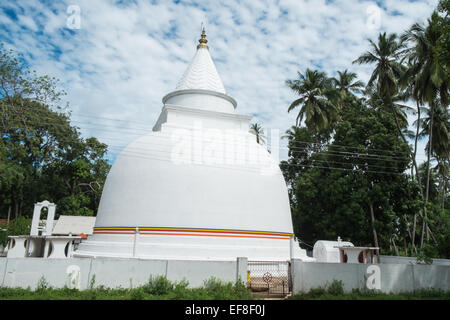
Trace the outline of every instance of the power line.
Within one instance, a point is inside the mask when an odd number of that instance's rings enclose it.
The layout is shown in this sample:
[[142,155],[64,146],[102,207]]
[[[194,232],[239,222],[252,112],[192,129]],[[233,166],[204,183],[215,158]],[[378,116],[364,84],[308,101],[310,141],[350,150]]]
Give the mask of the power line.
[[[149,133],[154,130],[147,128],[135,128],[114,125],[112,126],[101,124],[102,127],[111,127],[115,130],[110,130],[101,128],[94,123],[90,122],[85,122],[74,120],[68,119],[72,122],[81,123],[79,124],[94,126],[87,129],[94,129],[104,131],[110,131],[117,132],[119,128],[119,130],[125,130],[134,132],[128,134],[140,136],[143,135],[135,131],[147,132]],[[294,147],[279,147],[285,149],[296,149],[295,145],[301,144],[312,145],[310,144],[316,145],[323,146],[323,144],[315,142],[297,140],[293,141],[292,140],[288,143],[294,143]],[[131,121],[101,117],[97,117],[88,115],[75,114],[75,116],[90,117],[109,120],[113,121],[132,122],[138,123],[137,121]],[[330,148],[338,148],[361,149],[359,147],[344,145],[329,144],[327,147]],[[390,153],[397,154],[403,154],[399,151],[386,150],[382,149],[376,149],[368,147],[372,151],[377,151]],[[203,129],[193,128],[182,128],[191,131],[203,131],[208,130],[207,128]],[[399,158],[403,159],[403,157],[390,156],[386,155],[377,155],[378,157],[383,156],[395,158]],[[76,127],[79,129],[85,129],[87,128]],[[42,117],[45,118],[50,119],[50,117]],[[334,151],[338,153],[343,151]],[[140,123],[147,124],[143,122],[138,122]],[[355,152],[350,154],[356,154]]]

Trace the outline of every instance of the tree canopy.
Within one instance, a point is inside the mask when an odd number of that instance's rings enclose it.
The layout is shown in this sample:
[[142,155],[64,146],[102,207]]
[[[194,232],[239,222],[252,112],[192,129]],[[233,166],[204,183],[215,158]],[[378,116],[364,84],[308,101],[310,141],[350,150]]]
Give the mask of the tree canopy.
[[32,215],[34,202],[48,200],[57,204],[57,214],[74,215],[95,215],[103,185],[110,166],[105,158],[107,146],[94,138],[83,138],[77,128],[71,125],[68,106],[61,107],[61,98],[65,93],[58,89],[58,80],[45,76],[39,76],[28,68],[21,58],[12,51],[0,46],[0,217],[10,219]]
[[[289,159],[280,163],[288,188],[295,233],[304,244],[311,245],[318,240],[335,240],[339,236],[358,245],[378,246],[383,254],[424,255],[449,258],[450,216],[448,205],[449,131],[450,125],[448,105],[449,85],[449,0],[441,0],[438,7],[425,24],[415,23],[401,35],[380,33],[376,41],[369,39],[369,50],[357,57],[352,63],[372,65],[373,71],[366,86],[349,70],[337,71],[337,77],[329,77],[324,71],[307,69],[305,73],[298,72],[298,79],[286,80],[286,85],[300,96],[288,106],[288,112],[298,107],[299,112],[296,124],[289,129],[284,137],[288,139]],[[417,164],[418,142],[422,139],[427,139],[426,149],[427,157],[425,163]],[[417,116],[413,124],[415,132],[410,131],[408,115]],[[410,105],[415,101],[416,109]]]

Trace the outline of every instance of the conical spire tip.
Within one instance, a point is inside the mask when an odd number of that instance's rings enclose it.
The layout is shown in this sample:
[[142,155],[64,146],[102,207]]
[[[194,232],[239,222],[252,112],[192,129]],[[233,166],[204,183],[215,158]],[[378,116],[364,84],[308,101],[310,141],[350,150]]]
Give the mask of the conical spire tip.
[[206,38],[206,34],[204,26],[202,29],[201,37],[202,38],[198,40],[199,42],[199,46],[198,44],[197,49],[204,48],[209,49],[209,48],[207,44],[208,40]]

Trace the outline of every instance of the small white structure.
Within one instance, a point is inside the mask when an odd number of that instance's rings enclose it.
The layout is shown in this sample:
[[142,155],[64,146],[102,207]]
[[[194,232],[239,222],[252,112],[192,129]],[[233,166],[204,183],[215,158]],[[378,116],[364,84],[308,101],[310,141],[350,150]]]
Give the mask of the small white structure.
[[380,248],[376,247],[356,247],[352,244],[354,243],[342,241],[340,237],[338,237],[338,241],[327,241],[321,240],[316,242],[313,249],[313,256],[316,260],[316,262],[339,263],[375,263],[375,252]]
[[[80,242],[82,238],[81,236],[71,236],[73,235],[88,232],[92,233],[93,224],[95,223],[95,217],[76,217],[60,216],[64,218],[57,221],[54,229],[54,221],[56,205],[47,201],[43,201],[35,204],[32,221],[30,235],[9,236],[10,239],[7,254],[7,258],[28,257],[59,258],[66,258],[71,257],[74,245]],[[45,227],[40,226],[42,221],[40,220],[41,212],[44,207],[48,209],[47,219],[45,221]],[[53,235],[54,233],[59,235]]]
[[345,246],[346,248],[355,246],[350,242],[340,241],[340,237],[337,241],[328,241],[320,240],[315,243],[313,249],[313,256],[316,260],[316,262],[322,262],[337,263],[341,262],[340,253],[339,247]]
[[61,215],[57,221],[52,231],[52,235],[78,235],[83,234],[88,235],[92,235],[96,219],[96,217],[88,216],[73,216]]
[[46,200],[45,201],[36,203],[34,209],[31,228],[30,236],[38,236],[40,231],[39,225],[42,209],[47,208],[48,212],[47,211],[47,216],[45,228],[42,232],[42,235],[52,235],[53,223],[55,215],[56,205]]
[[380,248],[376,247],[356,247],[340,246],[335,247],[339,250],[340,262],[343,263],[365,263],[363,264],[371,263],[371,264],[375,263],[375,252]]

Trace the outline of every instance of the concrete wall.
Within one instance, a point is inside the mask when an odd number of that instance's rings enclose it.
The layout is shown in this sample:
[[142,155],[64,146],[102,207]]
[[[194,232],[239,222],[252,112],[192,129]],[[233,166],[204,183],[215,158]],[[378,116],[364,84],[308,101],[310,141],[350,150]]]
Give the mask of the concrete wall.
[[[95,279],[94,287],[101,286],[112,288],[120,287],[125,288],[141,286],[147,282],[150,276],[162,275],[173,281],[187,280],[191,287],[198,287],[203,285],[204,281],[214,277],[226,282],[246,281],[248,266],[247,258],[239,258],[235,261],[151,260],[99,258],[94,259],[86,258],[56,259],[30,258],[0,258],[0,287],[18,287],[35,289],[42,276],[51,287],[59,287],[67,286],[72,288],[85,289],[90,287],[91,282]],[[439,265],[377,264],[373,265],[305,262],[293,258],[291,268],[293,293],[306,292],[313,288],[324,287],[331,284],[334,280],[341,280],[344,286],[344,290],[348,292],[355,288],[379,290],[383,292],[404,292],[430,288],[450,291],[450,266]]]
[[345,292],[349,292],[353,289],[365,290],[363,289],[377,290],[388,293],[409,292],[420,289],[440,289],[446,291],[450,291],[450,266],[436,265],[388,264],[378,264],[374,265],[364,264],[319,263],[307,262],[303,262],[294,258],[291,267],[293,293],[306,292],[313,288],[324,287],[328,286],[335,280],[342,280]]
[[122,287],[124,288],[135,287],[145,284],[151,276],[161,275],[172,281],[180,281],[184,279],[188,281],[190,287],[198,287],[203,285],[204,281],[214,277],[226,282],[234,282],[240,279],[246,281],[247,263],[247,258],[239,258],[235,261],[203,261],[159,260],[119,259],[97,258],[98,259],[82,258],[60,259],[26,258],[1,258],[0,263],[0,287],[7,287],[36,288],[42,276],[50,286],[60,288],[66,286],[73,288],[86,289],[90,287],[91,282],[95,280],[94,287],[101,286],[112,288]]
[[[413,257],[390,256],[381,255],[380,256],[380,263],[387,264],[417,264],[417,258]],[[448,259],[432,259],[433,261],[432,265],[445,265],[450,266],[450,260]]]

